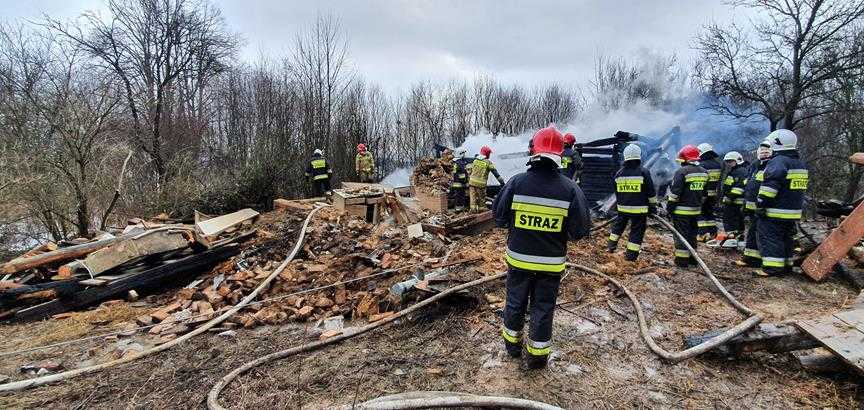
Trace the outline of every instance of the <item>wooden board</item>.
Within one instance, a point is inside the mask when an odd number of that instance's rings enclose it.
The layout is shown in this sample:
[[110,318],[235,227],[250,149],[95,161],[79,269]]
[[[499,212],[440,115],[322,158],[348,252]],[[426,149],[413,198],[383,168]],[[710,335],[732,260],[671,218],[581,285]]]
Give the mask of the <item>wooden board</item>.
[[832,231],[828,237],[820,244],[818,248],[809,255],[802,264],[803,271],[811,278],[818,281],[822,280],[834,270],[834,266],[849,252],[850,248],[858,243],[864,233],[864,201],[852,211],[849,216],[842,221],[838,228]]
[[817,319],[801,321],[796,324],[801,330],[809,334],[825,347],[841,358],[860,373],[864,375],[864,325],[864,310],[859,310],[839,312],[832,315],[822,317]]
[[259,213],[249,208],[247,208],[236,212],[213,218],[196,224],[197,227],[203,236],[210,236],[218,234],[236,225],[238,225],[246,221],[257,217]]
[[436,193],[432,194],[418,191],[415,192],[415,196],[419,202],[420,207],[436,213],[445,212],[447,209],[447,193]]
[[91,275],[95,276],[126,263],[143,257],[181,249],[188,247],[192,241],[191,234],[183,232],[164,230],[155,230],[151,233],[147,233],[125,240],[116,243],[92,253],[85,258],[83,265]]

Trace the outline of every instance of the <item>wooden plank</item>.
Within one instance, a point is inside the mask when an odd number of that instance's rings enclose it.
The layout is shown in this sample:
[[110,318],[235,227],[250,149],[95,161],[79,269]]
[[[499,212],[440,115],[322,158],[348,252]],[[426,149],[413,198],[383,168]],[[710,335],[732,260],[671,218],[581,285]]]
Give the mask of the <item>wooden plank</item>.
[[94,276],[129,262],[145,256],[153,255],[185,248],[192,242],[191,233],[173,231],[160,229],[148,232],[126,240],[118,242],[88,255],[83,262],[84,267]]
[[28,269],[65,261],[81,258],[89,254],[119,241],[130,238],[141,232],[135,232],[122,235],[115,237],[59,249],[55,251],[43,253],[38,255],[26,258],[18,258],[6,263],[2,267],[2,272],[11,274]]
[[243,223],[243,222],[257,217],[259,213],[251,209],[247,208],[236,212],[217,217],[195,224],[203,236],[210,236],[218,234],[236,225]]
[[860,309],[855,310],[847,311],[836,312],[833,316],[842,321],[850,326],[855,327],[859,332],[864,333],[864,310]]
[[[794,326],[785,324],[776,324],[764,323],[732,339],[711,351],[712,355],[723,357],[734,357],[746,352],[764,351],[774,353],[808,349],[820,346],[819,342]],[[726,329],[721,329],[695,335],[684,336],[684,348],[691,348],[699,345],[722,333]]]
[[835,266],[864,235],[864,201],[852,211],[849,216],[842,221],[838,228],[832,231],[828,237],[820,244],[818,248],[809,255],[802,264],[803,271],[811,278],[817,281],[823,280],[833,270]]
[[799,328],[816,339],[825,347],[840,357],[848,364],[860,373],[864,375],[864,334],[854,327],[833,316],[829,316],[817,319],[801,321],[796,323]]
[[82,290],[67,297],[63,297],[15,312],[12,319],[16,321],[23,321],[43,318],[71,310],[97,304],[102,301],[120,295],[125,295],[130,290],[134,289],[140,291],[164,286],[165,282],[201,272],[212,267],[217,263],[240,252],[239,246],[230,245],[212,249],[161,265],[124,278],[112,281],[102,287],[93,287]]
[[421,208],[426,209],[432,212],[441,213],[447,210],[447,193],[428,193],[421,191],[417,191],[415,194]]

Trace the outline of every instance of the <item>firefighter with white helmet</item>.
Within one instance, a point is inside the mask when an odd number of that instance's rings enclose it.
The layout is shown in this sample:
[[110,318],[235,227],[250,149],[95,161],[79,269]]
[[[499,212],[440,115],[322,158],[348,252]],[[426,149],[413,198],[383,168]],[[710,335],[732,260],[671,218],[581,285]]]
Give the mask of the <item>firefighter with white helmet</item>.
[[618,242],[628,223],[631,225],[625,252],[625,260],[634,261],[638,258],[647,224],[647,216],[656,212],[657,201],[655,188],[650,171],[641,165],[641,149],[638,145],[630,144],[623,151],[623,165],[615,176],[617,216],[611,229],[607,244],[607,250],[611,253],[616,250]]
[[761,183],[764,179],[764,169],[772,155],[771,144],[766,138],[759,146],[756,151],[757,159],[750,167],[749,174],[745,184],[744,193],[744,205],[743,212],[749,219],[744,250],[742,258],[734,263],[739,266],[747,266],[758,268],[761,266],[761,254],[759,250],[757,237],[758,227],[758,219],[755,213],[757,196]]
[[449,194],[455,210],[460,211],[464,210],[468,204],[467,187],[468,189],[468,164],[473,160],[470,158],[466,158],[467,150],[464,148],[459,148],[455,150],[455,157],[453,161],[452,173],[452,177]]
[[756,213],[759,219],[757,237],[762,260],[762,269],[753,272],[758,276],[770,276],[791,273],[793,246],[793,238],[797,231],[796,223],[801,219],[805,193],[808,187],[809,173],[806,165],[800,158],[797,148],[797,136],[792,130],[780,129],[770,133],[767,138],[771,145],[773,156],[768,162],[764,171],[764,178],[758,192]]
[[307,163],[305,174],[306,176],[311,182],[316,196],[320,196],[329,193],[331,189],[330,179],[332,176],[332,170],[328,162],[324,157],[322,149],[315,149],[311,158]]

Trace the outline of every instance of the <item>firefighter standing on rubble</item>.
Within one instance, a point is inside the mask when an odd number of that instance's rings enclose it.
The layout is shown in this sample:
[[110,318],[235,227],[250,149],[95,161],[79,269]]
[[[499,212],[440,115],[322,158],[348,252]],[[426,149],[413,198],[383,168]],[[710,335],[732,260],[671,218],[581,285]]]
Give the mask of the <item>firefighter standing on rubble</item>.
[[371,153],[367,151],[366,144],[360,143],[357,147],[358,152],[355,158],[355,170],[358,176],[359,182],[366,183],[371,183],[373,180],[373,176],[375,168],[375,164],[374,159]]
[[576,181],[578,181],[578,177],[577,173],[582,167],[582,159],[579,153],[574,149],[575,137],[570,133],[564,134],[564,148],[561,161],[561,172],[567,177]]
[[467,150],[463,148],[456,149],[455,157],[452,168],[452,179],[449,193],[455,210],[460,211],[464,210],[467,205],[467,195],[466,191],[468,184],[468,173],[467,169],[468,165],[472,160],[466,157]]
[[720,246],[729,247],[737,247],[737,239],[744,230],[744,217],[743,212],[744,202],[744,188],[748,175],[749,165],[738,151],[730,151],[724,157],[724,162],[729,170],[723,184],[723,212],[722,217],[724,230],[726,234],[726,238]]
[[801,219],[805,193],[808,185],[809,175],[806,164],[800,159],[797,149],[797,136],[792,130],[780,129],[769,134],[767,138],[773,151],[773,157],[768,161],[763,174],[764,179],[758,191],[757,202],[758,233],[757,237],[762,260],[762,268],[753,272],[758,276],[769,276],[790,273],[792,268],[793,238],[797,231],[796,223]]
[[323,156],[323,151],[320,149],[315,149],[311,158],[307,165],[305,173],[306,177],[311,181],[316,196],[321,196],[330,192],[331,188],[330,183],[330,179],[332,176],[332,170],[327,161]]
[[528,352],[528,368],[541,368],[545,366],[551,352],[552,323],[561,276],[565,268],[568,242],[588,237],[591,223],[586,199],[576,183],[559,173],[563,142],[562,134],[552,126],[538,131],[533,138],[534,154],[528,162],[528,171],[512,177],[496,198],[493,205],[496,224],[500,227],[509,229],[507,247],[505,258],[509,268],[506,283],[507,294],[502,334],[506,351],[512,358],[520,357],[522,353],[522,333],[526,312],[530,309],[530,329],[525,347]]
[[[699,166],[700,153],[698,149],[691,145],[686,145],[679,151],[677,159],[681,166],[674,175],[672,183],[669,188],[667,200],[667,211],[672,217],[673,225],[695,250],[697,246],[698,222],[703,206],[705,190],[709,177],[705,169]],[[679,267],[687,267],[691,262],[695,264],[695,259],[676,234],[675,239],[675,251],[674,264]]]
[[476,156],[470,165],[469,182],[470,212],[477,213],[484,211],[486,208],[486,190],[489,173],[491,172],[502,186],[506,183],[496,169],[489,157],[493,151],[487,145],[480,148],[480,154]]
[[650,172],[641,165],[641,148],[634,144],[629,144],[623,151],[624,164],[615,176],[617,212],[617,217],[611,229],[607,244],[607,250],[611,253],[616,250],[618,242],[628,223],[630,224],[630,231],[625,253],[625,260],[634,261],[638,258],[647,224],[647,216],[656,212],[657,201],[655,187]]
[[699,165],[708,173],[708,180],[705,186],[705,199],[702,206],[701,215],[698,221],[698,239],[703,242],[714,238],[718,232],[716,219],[714,211],[716,205],[723,165],[719,160],[719,156],[714,150],[713,145],[706,143],[698,144],[699,158]]
[[749,176],[746,181],[744,191],[744,206],[743,211],[745,216],[749,217],[749,223],[746,235],[745,247],[742,258],[734,263],[738,266],[747,266],[757,268],[761,266],[761,255],[759,249],[757,237],[758,227],[758,219],[755,213],[757,206],[756,202],[759,189],[761,184],[764,179],[764,169],[772,155],[771,144],[767,139],[761,143],[757,150],[757,161],[750,166]]

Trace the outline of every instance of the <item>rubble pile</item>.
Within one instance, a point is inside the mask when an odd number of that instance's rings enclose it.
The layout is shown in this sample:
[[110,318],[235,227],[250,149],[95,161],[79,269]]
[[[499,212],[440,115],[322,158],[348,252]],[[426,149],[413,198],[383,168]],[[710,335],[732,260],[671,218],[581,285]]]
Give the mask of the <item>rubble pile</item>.
[[446,170],[441,161],[430,157],[425,157],[420,159],[411,176],[411,183],[415,189],[429,194],[444,193],[448,191],[451,180],[451,175],[450,171]]

